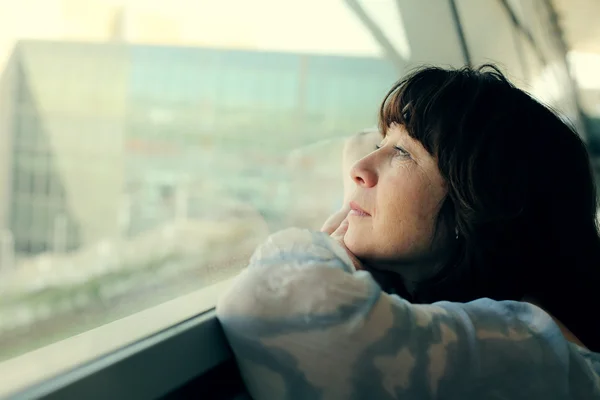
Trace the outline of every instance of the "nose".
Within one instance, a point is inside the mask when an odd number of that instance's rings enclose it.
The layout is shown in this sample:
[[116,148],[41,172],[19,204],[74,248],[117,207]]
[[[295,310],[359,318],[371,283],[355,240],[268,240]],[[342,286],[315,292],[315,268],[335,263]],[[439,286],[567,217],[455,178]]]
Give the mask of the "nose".
[[375,167],[374,158],[375,153],[372,153],[367,156],[356,162],[352,167],[350,171],[351,178],[356,184],[358,186],[366,188],[374,187],[377,183],[378,178],[377,171]]

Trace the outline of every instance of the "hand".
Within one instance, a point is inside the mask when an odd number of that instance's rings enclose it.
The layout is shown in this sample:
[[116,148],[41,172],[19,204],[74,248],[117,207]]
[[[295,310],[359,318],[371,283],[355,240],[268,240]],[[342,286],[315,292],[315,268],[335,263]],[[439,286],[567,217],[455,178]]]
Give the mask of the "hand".
[[346,205],[341,209],[337,212],[330,216],[322,226],[321,231],[331,235],[340,227],[341,223],[345,220],[347,216],[350,211],[350,206]]
[[349,206],[348,208],[344,208],[330,217],[325,223],[320,231],[330,234],[330,236],[340,244],[346,252],[351,260],[356,270],[360,270],[365,269],[359,259],[345,246],[344,238],[349,226],[349,222],[347,218],[348,214],[350,211]]

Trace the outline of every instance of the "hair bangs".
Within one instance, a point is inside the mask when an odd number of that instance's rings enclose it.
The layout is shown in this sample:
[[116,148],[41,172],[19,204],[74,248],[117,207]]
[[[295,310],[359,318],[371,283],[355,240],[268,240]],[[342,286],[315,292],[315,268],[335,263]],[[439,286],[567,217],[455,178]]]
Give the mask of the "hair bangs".
[[455,100],[451,95],[456,92],[456,85],[461,83],[456,82],[457,74],[436,67],[416,71],[394,85],[385,97],[380,108],[379,119],[379,128],[384,137],[391,125],[396,124],[404,126],[410,137],[420,142],[430,154],[437,156],[442,134],[447,131],[438,128],[447,124],[449,120],[456,119],[456,115],[448,111]]

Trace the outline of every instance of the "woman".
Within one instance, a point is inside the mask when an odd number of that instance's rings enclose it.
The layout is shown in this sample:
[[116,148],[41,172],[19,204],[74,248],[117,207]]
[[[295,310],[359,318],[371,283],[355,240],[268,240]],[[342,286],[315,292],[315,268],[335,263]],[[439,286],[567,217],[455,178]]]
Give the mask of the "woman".
[[236,279],[230,291],[220,299],[217,311],[251,395],[256,399],[284,398],[313,399],[471,399],[600,399],[600,324],[597,318],[600,300],[595,291],[600,285],[600,245],[596,222],[596,193],[585,145],[555,114],[509,83],[494,67],[486,66],[477,70],[428,68],[417,71],[393,86],[380,108],[381,144],[351,168],[355,189],[348,206],[326,224],[330,234],[291,229],[274,235],[256,251],[247,269]]

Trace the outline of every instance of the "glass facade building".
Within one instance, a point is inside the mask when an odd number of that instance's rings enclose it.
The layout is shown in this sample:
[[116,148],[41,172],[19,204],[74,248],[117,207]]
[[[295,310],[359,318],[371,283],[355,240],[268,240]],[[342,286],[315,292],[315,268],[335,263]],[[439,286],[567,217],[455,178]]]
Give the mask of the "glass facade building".
[[284,185],[288,177],[284,160],[294,150],[328,139],[344,137],[376,123],[377,105],[398,76],[396,68],[385,59],[188,48],[94,44],[22,42],[17,45],[11,63],[13,89],[3,101],[11,103],[10,128],[6,133],[12,137],[13,156],[9,169],[12,183],[7,222],[14,235],[16,252],[26,254],[57,250],[68,250],[121,234],[131,235],[173,219],[182,190],[186,205],[180,207],[199,219],[234,210],[219,210],[229,200],[247,203],[266,215],[278,216],[277,199],[272,187]]

